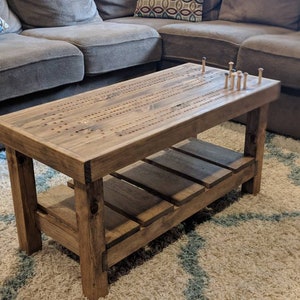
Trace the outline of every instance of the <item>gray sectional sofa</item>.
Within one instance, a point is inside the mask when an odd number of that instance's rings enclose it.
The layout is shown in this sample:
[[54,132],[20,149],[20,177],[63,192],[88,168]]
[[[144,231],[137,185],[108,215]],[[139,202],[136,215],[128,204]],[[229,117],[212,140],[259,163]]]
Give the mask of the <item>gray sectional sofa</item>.
[[[4,114],[15,110],[72,95],[189,61],[200,63],[203,56],[207,57],[207,64],[227,70],[229,61],[235,62],[235,68],[255,75],[259,67],[264,67],[264,76],[281,80],[282,90],[280,100],[271,105],[268,126],[269,130],[300,139],[300,0],[294,0],[187,0],[52,0],[0,0],[0,114]],[[243,115],[238,121],[245,122]]]

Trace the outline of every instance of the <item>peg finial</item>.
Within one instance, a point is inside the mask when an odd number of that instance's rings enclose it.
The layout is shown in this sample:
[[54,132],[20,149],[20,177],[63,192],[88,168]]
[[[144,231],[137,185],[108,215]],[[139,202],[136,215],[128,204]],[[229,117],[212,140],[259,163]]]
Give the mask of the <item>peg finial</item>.
[[229,64],[229,79],[231,77],[232,69],[233,71],[234,62],[230,61]]

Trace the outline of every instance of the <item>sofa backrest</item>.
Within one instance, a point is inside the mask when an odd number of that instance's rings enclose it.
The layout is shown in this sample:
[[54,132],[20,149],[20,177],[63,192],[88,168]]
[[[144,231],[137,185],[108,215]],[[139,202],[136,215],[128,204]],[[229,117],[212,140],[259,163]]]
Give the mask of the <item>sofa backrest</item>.
[[253,23],[264,24],[268,25],[281,27],[293,30],[299,30],[300,14],[300,0],[250,0],[222,0],[222,3],[219,15],[219,19],[224,20],[236,22]]
[[[203,5],[203,13],[202,17],[203,21],[207,21],[220,19],[237,22],[256,23],[282,27],[294,30],[300,30],[300,0],[250,0],[204,0]],[[98,9],[100,15],[104,20],[122,17],[133,16],[136,6],[138,0],[94,0]],[[161,0],[152,0],[155,1],[161,2]]]
[[[122,17],[133,16],[138,0],[84,0],[80,1],[64,0],[0,0],[0,16],[10,27],[1,33],[19,32],[22,28],[21,23],[18,18],[19,17],[25,27],[37,27],[60,26],[87,23],[104,19],[104,20]],[[203,0],[203,13],[202,17],[203,21],[217,20],[218,19],[237,22],[256,23],[278,26],[294,30],[300,30],[300,0],[230,0]],[[162,0],[151,0],[154,2]]]
[[[122,17],[133,16],[134,14],[137,3],[138,0],[94,0],[99,11],[100,15],[104,20]],[[203,20],[217,20],[219,11],[222,0],[204,0],[203,7]]]

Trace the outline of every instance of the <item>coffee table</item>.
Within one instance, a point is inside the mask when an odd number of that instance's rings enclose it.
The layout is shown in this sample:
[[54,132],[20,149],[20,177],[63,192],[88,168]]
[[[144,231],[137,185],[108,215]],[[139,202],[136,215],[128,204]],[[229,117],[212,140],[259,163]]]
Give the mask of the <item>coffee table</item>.
[[[222,196],[241,185],[244,192],[256,194],[260,189],[260,185],[268,105],[279,97],[280,82],[248,75],[247,87],[237,89],[235,85],[224,88],[224,70],[188,63],[179,66],[110,86],[6,115],[0,118],[0,142],[5,143],[10,174],[20,249],[30,254],[42,248],[41,231],[45,233],[80,256],[83,293],[89,299],[95,299],[108,293],[107,272],[108,268]],[[239,153],[195,139],[198,133],[245,113],[247,117],[244,153]],[[71,177],[68,184],[55,187],[44,193],[37,194],[34,175],[33,158]]]

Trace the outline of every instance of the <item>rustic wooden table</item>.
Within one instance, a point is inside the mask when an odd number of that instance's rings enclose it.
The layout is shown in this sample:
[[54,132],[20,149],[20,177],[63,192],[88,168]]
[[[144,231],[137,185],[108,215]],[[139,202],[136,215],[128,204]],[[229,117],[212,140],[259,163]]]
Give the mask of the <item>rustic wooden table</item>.
[[[278,81],[248,76],[246,89],[231,80],[225,86],[223,70],[188,63],[180,66],[114,85],[0,117],[0,140],[6,147],[20,248],[30,254],[42,248],[41,230],[80,256],[83,292],[90,299],[97,299],[108,294],[107,270],[111,266],[241,184],[244,191],[255,194],[259,193],[268,105],[279,97],[280,85]],[[239,153],[203,142],[194,138],[200,132],[245,113],[248,113],[244,153]],[[37,195],[34,175],[33,158],[69,176],[72,180],[67,184],[52,188],[48,192]]]

